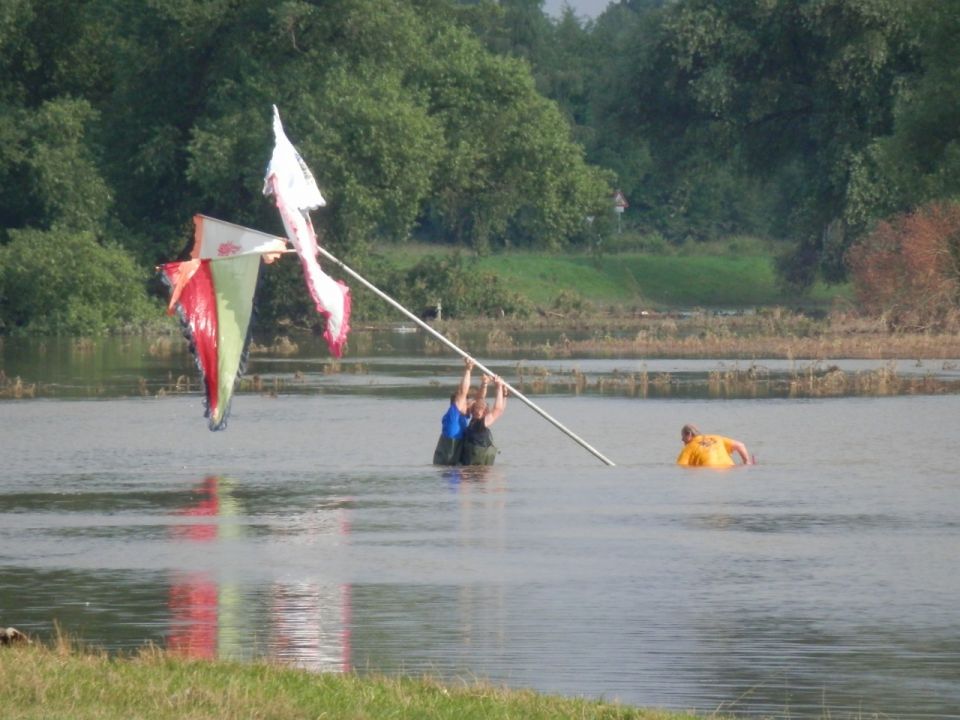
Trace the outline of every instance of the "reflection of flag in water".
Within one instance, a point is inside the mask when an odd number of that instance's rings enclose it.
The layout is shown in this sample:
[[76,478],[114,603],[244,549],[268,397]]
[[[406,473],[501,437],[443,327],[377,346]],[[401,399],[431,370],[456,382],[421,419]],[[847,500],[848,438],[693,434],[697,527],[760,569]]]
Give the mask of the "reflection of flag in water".
[[[352,585],[309,579],[301,582],[275,584],[272,589],[270,610],[271,618],[270,655],[283,662],[320,672],[349,672],[351,668]],[[345,542],[351,528],[348,513],[349,501],[345,499],[328,506],[308,511],[297,517],[296,522],[311,544],[323,537],[342,536],[341,542]]]
[[250,323],[261,258],[259,254],[242,254],[221,259],[195,259],[183,262],[167,263],[161,267],[164,279],[171,288],[170,311],[176,308],[204,382],[206,411],[211,431],[225,428],[234,387],[242,372],[249,339]]
[[271,591],[271,634],[269,648],[271,656],[282,662],[319,672],[349,672],[351,668],[351,586],[347,584],[327,584],[312,582],[275,584]]
[[[169,603],[173,624],[167,640],[168,648],[195,657],[210,659],[216,658],[218,621],[218,588],[216,580],[205,572],[177,573],[169,590]],[[219,477],[211,476],[204,479],[199,501],[178,513],[182,516],[193,518],[217,517],[219,507],[218,488]],[[175,537],[192,541],[209,542],[217,539],[217,524],[213,522],[196,522],[174,526],[170,529]]]
[[194,657],[214,660],[217,656],[218,614],[218,588],[216,580],[205,572],[178,573],[170,587],[168,604],[171,613],[172,627],[167,639],[167,646],[170,650]]
[[[168,603],[171,616],[171,628],[167,638],[168,649],[194,657],[209,659],[242,656],[238,641],[239,631],[243,624],[238,616],[238,595],[235,588],[219,579],[211,571],[174,572],[170,586]],[[225,536],[231,536],[237,531],[234,523],[221,524],[221,518],[237,515],[239,511],[237,503],[229,493],[229,483],[216,476],[204,478],[197,502],[177,512],[186,521],[172,527],[171,532],[174,538],[191,542],[215,543]]]
[[275,138],[275,146],[265,177],[264,194],[273,196],[288,236],[300,258],[308,288],[317,310],[326,320],[325,338],[332,355],[340,357],[348,333],[351,300],[348,287],[343,283],[335,280],[322,271],[317,259],[318,247],[316,235],[308,212],[326,204],[309,169],[284,132],[276,106],[274,106],[273,126]]

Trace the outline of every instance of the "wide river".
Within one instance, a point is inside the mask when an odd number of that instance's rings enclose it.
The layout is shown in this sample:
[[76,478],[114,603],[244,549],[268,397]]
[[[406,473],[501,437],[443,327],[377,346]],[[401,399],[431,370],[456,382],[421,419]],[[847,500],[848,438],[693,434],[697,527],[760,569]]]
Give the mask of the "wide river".
[[[149,643],[204,657],[278,659],[318,671],[427,674],[458,683],[475,681],[668,709],[796,718],[960,718],[960,472],[947,433],[960,419],[960,395],[868,397],[721,399],[562,392],[526,393],[534,402],[617,464],[610,468],[515,397],[493,432],[501,455],[485,473],[431,467],[439,420],[462,364],[452,353],[418,353],[415,341],[386,338],[333,366],[321,350],[252,357],[248,376],[259,375],[262,387],[236,394],[227,430],[208,432],[190,356],[180,348],[166,354],[127,340],[122,347],[3,344],[2,370],[37,385],[33,397],[0,399],[0,623],[47,639],[58,631],[110,650],[133,650]],[[727,472],[675,467],[685,422],[744,440],[760,464]],[[551,369],[613,375],[658,367],[675,378],[719,365],[713,361],[551,360]],[[484,363],[515,383],[518,360],[477,354]],[[190,391],[171,391],[181,373],[195,383]]]

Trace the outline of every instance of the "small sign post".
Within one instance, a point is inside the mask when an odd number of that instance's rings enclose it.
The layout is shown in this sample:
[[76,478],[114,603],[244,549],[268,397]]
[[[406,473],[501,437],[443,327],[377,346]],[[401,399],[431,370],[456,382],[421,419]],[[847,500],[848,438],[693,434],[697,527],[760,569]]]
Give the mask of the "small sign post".
[[630,206],[621,190],[617,189],[614,195],[614,210],[617,214],[618,222],[618,234],[622,231],[621,224],[621,219],[623,212]]

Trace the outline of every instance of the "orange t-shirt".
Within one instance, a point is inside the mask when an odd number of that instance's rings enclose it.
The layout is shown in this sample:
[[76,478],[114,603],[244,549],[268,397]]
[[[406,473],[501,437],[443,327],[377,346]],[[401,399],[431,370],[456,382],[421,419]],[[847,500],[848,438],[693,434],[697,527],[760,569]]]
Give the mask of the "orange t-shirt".
[[733,450],[733,441],[726,437],[715,435],[697,435],[686,444],[677,459],[677,464],[689,466],[724,467],[732,466],[736,464],[731,454]]

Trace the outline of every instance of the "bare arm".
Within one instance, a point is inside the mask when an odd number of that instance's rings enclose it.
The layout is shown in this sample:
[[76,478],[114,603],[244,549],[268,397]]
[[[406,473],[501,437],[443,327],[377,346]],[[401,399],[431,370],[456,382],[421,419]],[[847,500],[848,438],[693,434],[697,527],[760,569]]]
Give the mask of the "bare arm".
[[735,440],[731,440],[731,452],[736,452],[740,457],[744,465],[748,465],[752,464],[752,460],[750,457],[746,447],[742,442]]
[[495,401],[492,410],[485,415],[484,422],[486,427],[490,426],[505,412],[507,393],[502,379],[498,375],[494,379],[496,390]]
[[459,386],[458,386],[454,403],[461,413],[466,413],[467,409],[467,397],[471,381],[471,373],[475,363],[470,358],[464,358],[465,369]]
[[485,401],[487,392],[488,386],[492,380],[491,376],[484,374],[482,378],[480,386],[476,396],[476,400]]

